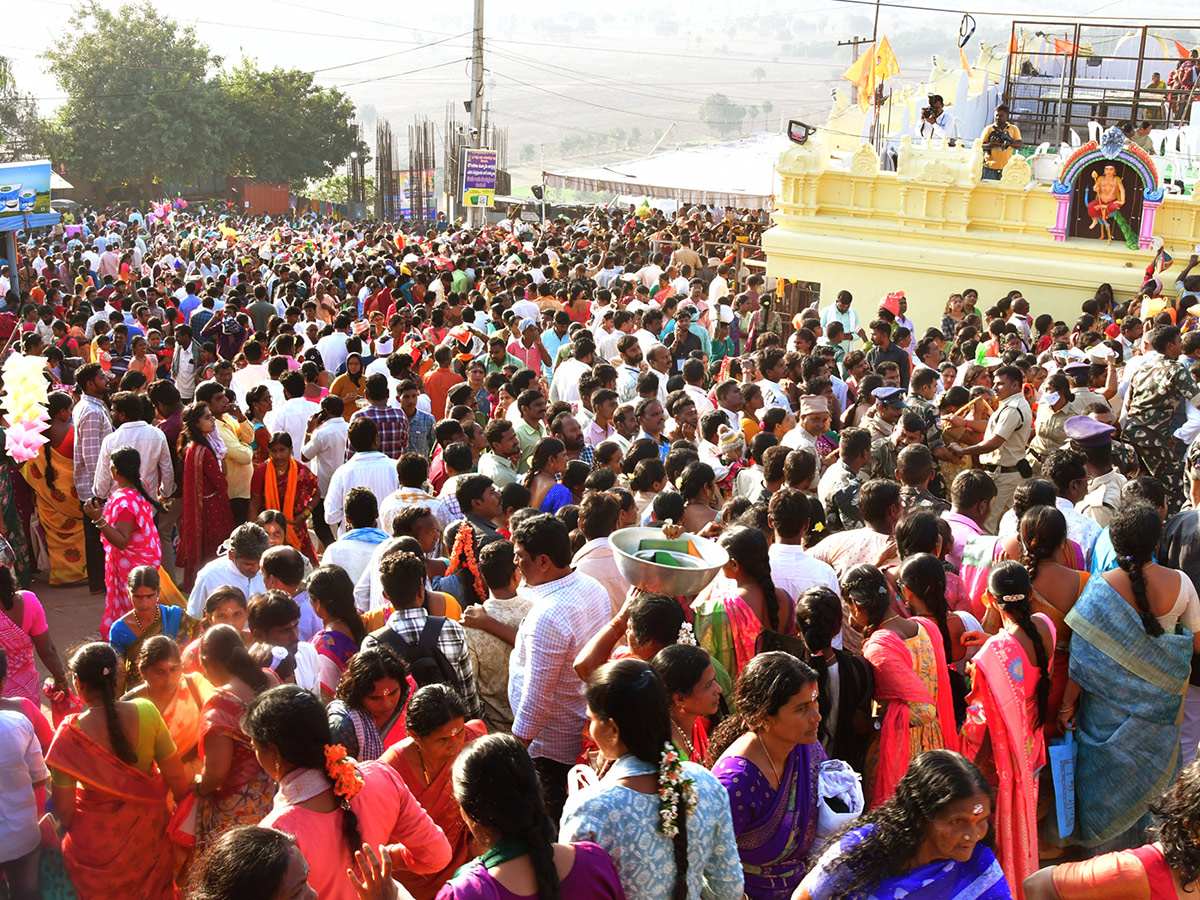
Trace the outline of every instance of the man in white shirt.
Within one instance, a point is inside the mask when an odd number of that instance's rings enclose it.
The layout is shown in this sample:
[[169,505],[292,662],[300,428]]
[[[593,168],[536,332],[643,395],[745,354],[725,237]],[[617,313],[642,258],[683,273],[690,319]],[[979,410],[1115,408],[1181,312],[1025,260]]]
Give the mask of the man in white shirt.
[[643,286],[652,291],[654,290],[659,278],[663,271],[662,264],[664,260],[662,253],[655,253],[652,259],[652,262],[644,266],[636,273],[638,279]]
[[264,363],[264,354],[262,345],[257,340],[250,340],[245,343],[242,349],[242,353],[248,363],[245,367],[234,372],[231,386],[243,406],[246,393],[256,386],[271,381],[268,368]]
[[343,312],[338,315],[334,322],[334,332],[319,339],[315,347],[322,357],[324,369],[331,374],[336,373],[349,354],[346,344],[353,318],[348,314]]
[[775,406],[791,411],[791,406],[787,394],[780,382],[787,374],[783,348],[773,347],[758,353],[758,365],[761,378],[757,383],[762,391],[765,408]]
[[580,403],[579,380],[582,374],[591,370],[596,348],[594,343],[583,336],[577,336],[574,342],[572,358],[563,361],[558,367],[550,387],[550,402],[565,401],[572,403],[572,409],[577,409]]
[[363,415],[351,421],[348,431],[348,440],[355,453],[332,473],[324,499],[324,517],[329,526],[338,526],[340,536],[348,530],[344,517],[345,499],[350,490],[356,487],[365,487],[377,498],[384,498],[393,494],[399,487],[395,461],[379,451],[378,426],[374,420]]
[[334,538],[326,523],[324,510],[330,487],[330,481],[344,460],[348,441],[349,424],[344,417],[344,404],[341,398],[334,395],[328,395],[322,399],[318,413],[313,415],[306,424],[306,438],[300,452],[300,459],[310,466],[317,479],[321,499],[313,511],[313,521],[314,529],[324,544],[330,543]]
[[636,401],[637,395],[636,385],[638,378],[642,373],[643,353],[638,339],[633,334],[626,334],[619,338],[617,344],[618,355],[621,359],[621,364],[618,369],[618,396],[621,403]]
[[715,407],[704,388],[705,366],[703,360],[693,359],[686,359],[682,367],[682,373],[685,383],[683,389],[695,403],[698,416],[702,416],[708,412],[714,411]]
[[772,579],[776,585],[792,597],[799,597],[804,591],[814,587],[827,587],[840,596],[840,588],[833,568],[807,554],[801,546],[810,522],[811,509],[809,497],[801,491],[784,485],[772,495],[768,510],[768,521],[775,534],[775,539],[769,550]]
[[928,97],[929,105],[922,113],[919,129],[920,136],[927,139],[936,139],[946,141],[952,145],[959,138],[959,120],[943,108],[943,99],[941,95],[933,94]]
[[189,617],[198,621],[204,617],[207,597],[216,588],[228,585],[241,590],[247,599],[257,593],[262,593],[265,589],[260,569],[261,558],[270,546],[268,535],[263,528],[253,523],[245,523],[235,528],[227,543],[229,548],[226,556],[221,556],[205,565],[199,572],[194,586],[189,596],[187,610]]
[[729,273],[730,266],[722,263],[717,266],[717,274],[708,285],[708,301],[710,305],[715,307],[720,299],[729,295],[730,290],[728,281],[726,277]]
[[318,404],[304,397],[305,383],[304,375],[297,371],[292,371],[285,374],[280,380],[284,393],[285,401],[282,407],[268,412],[265,418],[265,423],[269,432],[273,433],[281,431],[288,433],[292,438],[294,456],[297,448],[303,448],[309,419],[321,409]]
[[119,424],[115,430],[103,438],[100,447],[93,487],[94,497],[108,498],[114,488],[110,464],[113,450],[128,446],[137,450],[140,458],[140,478],[151,498],[169,497],[175,492],[174,471],[167,439],[163,432],[143,419],[143,397],[139,394],[125,392],[116,396],[113,403],[113,420]]
[[379,506],[375,495],[368,488],[358,487],[347,492],[343,506],[344,520],[348,528],[338,539],[328,544],[321,558],[322,565],[337,565],[346,571],[353,583],[357,584],[367,569],[377,547],[387,539],[387,534],[378,527]]

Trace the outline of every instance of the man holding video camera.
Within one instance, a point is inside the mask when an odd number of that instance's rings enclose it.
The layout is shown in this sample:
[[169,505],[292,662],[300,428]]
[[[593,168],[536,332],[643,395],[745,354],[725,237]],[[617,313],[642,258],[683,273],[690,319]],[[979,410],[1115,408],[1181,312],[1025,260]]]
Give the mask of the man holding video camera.
[[995,109],[994,123],[986,127],[981,137],[985,158],[982,176],[984,180],[1000,180],[1001,172],[1011,157],[1014,150],[1023,146],[1019,129],[1008,121],[1009,109],[1005,104],[1000,104]]
[[928,97],[929,105],[922,110],[921,123],[919,129],[920,136],[925,139],[939,139],[947,142],[949,146],[954,146],[960,136],[958,132],[959,126],[958,119],[944,109],[944,102],[942,96],[937,94],[933,94]]

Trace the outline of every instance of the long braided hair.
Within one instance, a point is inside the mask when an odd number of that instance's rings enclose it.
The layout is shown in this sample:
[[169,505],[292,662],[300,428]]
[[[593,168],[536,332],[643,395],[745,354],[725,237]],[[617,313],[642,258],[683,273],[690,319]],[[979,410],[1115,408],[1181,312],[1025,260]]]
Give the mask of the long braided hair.
[[150,494],[141,478],[140,465],[141,461],[140,454],[135,448],[128,446],[122,446],[113,451],[111,455],[111,463],[116,472],[148,502],[156,512],[160,513],[164,512],[164,507]]
[[109,735],[109,740],[114,754],[125,763],[133,765],[137,758],[136,752],[123,731],[116,707],[117,698],[118,658],[112,646],[105,642],[93,642],[85,645],[74,654],[69,663],[70,670],[80,684],[98,693],[102,700],[105,720]]
[[[627,658],[603,665],[589,677],[586,689],[587,704],[592,716],[615,723],[621,740],[628,752],[641,761],[655,765],[660,789],[673,787],[679,764],[666,762],[664,749],[671,747],[671,719],[666,688],[650,664],[636,658]],[[671,838],[676,869],[670,900],[688,900],[688,846],[687,823],[688,802],[678,802],[675,806],[674,834]]]
[[1035,580],[1041,563],[1055,558],[1067,536],[1066,521],[1061,511],[1052,506],[1036,505],[1026,509],[1020,519],[1018,536],[1021,550],[1020,563],[1025,569],[1031,582]]
[[1017,561],[1005,560],[991,568],[988,580],[988,590],[997,608],[1011,617],[1032,642],[1040,676],[1037,687],[1037,726],[1042,727],[1047,716],[1050,688],[1049,657],[1031,614],[1032,581],[1025,567]]
[[1163,524],[1157,510],[1145,503],[1131,503],[1117,509],[1110,523],[1110,534],[1120,567],[1129,577],[1136,606],[1146,633],[1154,638],[1165,632],[1158,620],[1151,612],[1143,570],[1145,565],[1151,562],[1160,540]]
[[746,573],[761,589],[768,627],[775,632],[780,630],[777,594],[772,578],[768,552],[769,547],[765,534],[759,529],[746,526],[733,526],[722,532],[719,543]]
[[248,736],[259,743],[272,745],[285,761],[293,766],[319,770],[329,779],[341,809],[343,834],[351,855],[363,846],[357,817],[350,804],[352,794],[346,794],[342,780],[329,771],[326,749],[332,741],[327,714],[319,699],[309,691],[294,684],[284,684],[258,694],[249,704],[243,720],[243,727]]
[[497,842],[521,840],[529,847],[529,857],[534,870],[539,900],[561,900],[562,894],[554,856],[553,844],[557,830],[546,811],[536,771],[526,748],[512,734],[492,734],[483,736],[467,745],[454,761],[453,784],[455,798],[464,814],[496,835]]
[[952,640],[949,625],[949,608],[946,596],[946,574],[939,559],[928,553],[917,553],[905,559],[899,569],[898,580],[928,611],[937,624],[942,637],[947,660],[954,660]]
[[[63,411],[72,409],[73,399],[71,395],[64,391],[53,391],[47,397],[47,412],[52,419]],[[56,480],[56,474],[51,462],[51,446],[48,441],[43,447],[45,482],[47,488],[53,491]]]

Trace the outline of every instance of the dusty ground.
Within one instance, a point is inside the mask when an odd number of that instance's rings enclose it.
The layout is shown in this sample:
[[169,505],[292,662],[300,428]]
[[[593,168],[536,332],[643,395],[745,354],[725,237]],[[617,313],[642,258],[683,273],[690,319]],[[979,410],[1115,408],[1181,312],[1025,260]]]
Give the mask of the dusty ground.
[[[104,594],[90,595],[86,584],[74,587],[49,587],[45,573],[38,573],[29,588],[39,599],[44,607],[50,634],[65,664],[69,658],[72,649],[86,642],[99,639],[98,631],[104,603]],[[42,680],[50,674],[35,656]]]

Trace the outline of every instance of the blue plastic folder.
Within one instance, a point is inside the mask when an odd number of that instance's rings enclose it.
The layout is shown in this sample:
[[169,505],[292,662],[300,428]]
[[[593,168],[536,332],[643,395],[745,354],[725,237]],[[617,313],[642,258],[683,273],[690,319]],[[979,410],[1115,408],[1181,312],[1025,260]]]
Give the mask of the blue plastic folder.
[[1059,836],[1065,838],[1073,832],[1075,821],[1075,770],[1077,749],[1072,731],[1067,731],[1064,737],[1050,740],[1047,750],[1055,795]]

